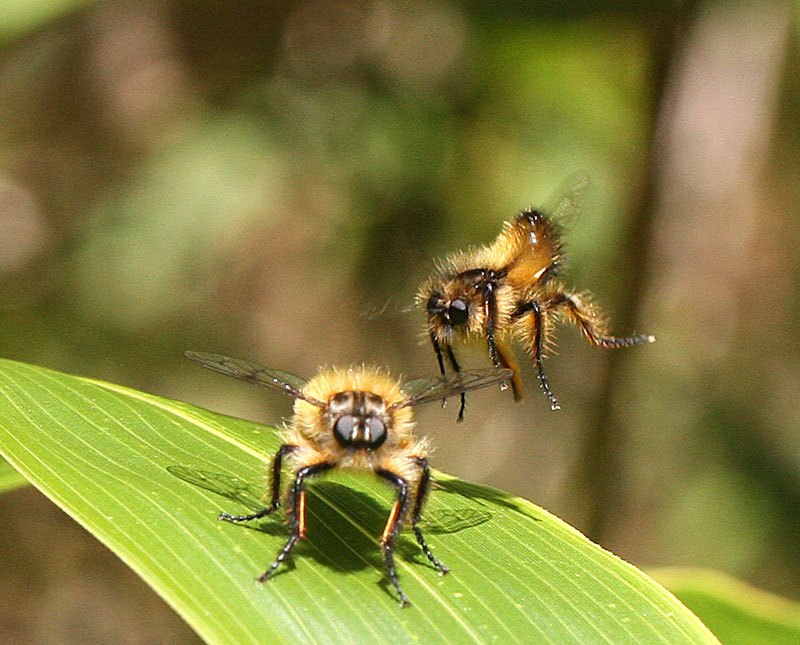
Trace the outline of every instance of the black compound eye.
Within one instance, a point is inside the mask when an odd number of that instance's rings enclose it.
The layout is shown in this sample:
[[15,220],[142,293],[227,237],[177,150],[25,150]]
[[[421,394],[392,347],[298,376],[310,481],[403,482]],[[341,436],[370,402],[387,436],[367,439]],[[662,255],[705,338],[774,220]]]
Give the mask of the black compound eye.
[[351,444],[353,439],[353,431],[357,421],[353,415],[342,415],[337,420],[334,427],[334,435],[340,445],[345,446]]
[[374,449],[383,444],[386,439],[387,435],[385,424],[382,419],[372,416],[367,418],[366,423],[369,435],[368,444],[370,448]]
[[448,317],[452,325],[462,325],[467,323],[469,317],[467,304],[462,299],[456,299],[451,302],[448,311]]

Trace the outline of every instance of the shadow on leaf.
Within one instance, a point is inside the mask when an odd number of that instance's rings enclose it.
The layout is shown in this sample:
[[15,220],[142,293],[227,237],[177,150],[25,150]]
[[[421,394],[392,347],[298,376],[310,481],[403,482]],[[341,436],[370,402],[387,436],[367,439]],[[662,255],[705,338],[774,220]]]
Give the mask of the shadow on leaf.
[[483,501],[510,509],[537,521],[543,520],[518,498],[499,490],[456,479],[448,479],[446,480],[437,480],[434,485],[435,489],[440,492],[461,496],[483,507],[488,506]]
[[[369,567],[384,569],[385,564],[378,542],[389,514],[389,507],[365,492],[331,481],[319,480],[309,483],[307,508],[308,520],[308,538],[299,543],[293,552],[293,557],[311,557],[322,565],[336,571],[347,572]],[[244,506],[243,510],[225,509],[231,513],[257,511],[264,507],[263,488],[237,477],[178,465],[167,466],[168,473],[188,483],[226,498]],[[490,520],[493,514],[488,509],[464,508],[433,509],[424,514],[420,526],[424,534],[445,535],[476,527]],[[272,535],[289,535],[284,507],[272,514],[252,522],[230,523],[235,526]],[[395,540],[395,551],[404,559],[433,569],[409,531],[403,531]],[[439,485],[442,489],[469,497],[456,487],[449,486],[450,482],[445,482],[446,486]],[[275,577],[295,567],[289,558],[285,563],[289,566],[276,572]]]
[[170,465],[165,468],[169,473],[188,483],[240,503],[255,512],[264,507],[263,498],[265,485],[256,486],[237,477],[178,465]]

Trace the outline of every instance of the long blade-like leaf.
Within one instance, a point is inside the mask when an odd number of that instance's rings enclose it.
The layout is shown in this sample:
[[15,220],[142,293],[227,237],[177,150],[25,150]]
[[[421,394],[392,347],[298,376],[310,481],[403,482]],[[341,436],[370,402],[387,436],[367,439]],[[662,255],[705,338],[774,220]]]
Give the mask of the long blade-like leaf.
[[716,642],[700,621],[659,585],[638,570],[586,540],[578,532],[536,506],[501,492],[438,474],[423,528],[438,557],[450,567],[452,574],[439,578],[411,537],[401,536],[396,555],[399,576],[413,606],[402,610],[386,580],[382,556],[376,543],[390,506],[388,492],[369,476],[340,475],[309,484],[309,539],[301,543],[279,573],[262,586],[255,582],[285,541],[287,528],[276,515],[247,526],[216,521],[219,510],[245,514],[259,507],[268,463],[279,442],[274,430],[117,386],[8,361],[0,361],[0,453],[34,484],[128,563],[210,643],[319,642],[380,642],[703,643]]

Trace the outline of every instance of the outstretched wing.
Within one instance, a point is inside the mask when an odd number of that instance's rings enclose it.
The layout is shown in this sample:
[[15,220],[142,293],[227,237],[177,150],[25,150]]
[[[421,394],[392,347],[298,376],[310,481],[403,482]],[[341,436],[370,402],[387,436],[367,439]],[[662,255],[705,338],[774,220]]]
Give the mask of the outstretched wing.
[[240,359],[233,358],[218,354],[187,351],[183,354],[191,360],[207,368],[266,388],[280,391],[294,398],[299,398],[319,407],[324,407],[325,404],[312,397],[307,396],[302,390],[306,383],[305,379],[287,372],[268,368]]
[[578,211],[591,183],[589,175],[584,171],[578,171],[565,178],[551,196],[547,203],[542,206],[546,215],[565,227],[574,215]]
[[509,381],[514,373],[512,369],[498,368],[487,368],[479,370],[467,370],[449,374],[444,376],[422,378],[406,382],[402,388],[407,396],[406,400],[400,402],[391,407],[399,408],[417,405],[435,401],[439,401],[466,391],[487,387]]

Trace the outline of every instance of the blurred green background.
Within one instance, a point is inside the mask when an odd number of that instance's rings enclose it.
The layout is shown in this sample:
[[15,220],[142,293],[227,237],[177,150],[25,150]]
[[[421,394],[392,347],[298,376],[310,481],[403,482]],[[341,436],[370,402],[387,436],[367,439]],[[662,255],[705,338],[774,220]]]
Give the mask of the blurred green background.
[[[110,381],[273,424],[291,412],[288,400],[200,370],[181,356],[184,349],[222,352],[310,377],[320,364],[378,363],[411,377],[436,373],[433,351],[420,339],[424,316],[411,308],[416,287],[447,251],[492,240],[503,221],[525,206],[543,204],[574,171],[587,171],[594,182],[581,213],[568,223],[569,285],[595,293],[617,334],[654,333],[657,344],[614,352],[588,347],[574,329],[562,329],[547,371],[564,410],[551,413],[525,360],[526,397],[519,405],[500,392],[475,393],[464,424],[455,426],[455,407],[419,411],[420,432],[434,437],[437,468],[524,496],[558,514],[605,547],[639,566],[682,565],[716,568],[788,597],[800,598],[800,357],[797,247],[800,242],[800,53],[796,2],[761,2],[568,2],[543,8],[527,2],[385,1],[229,2],[17,0],[0,5],[0,355]],[[4,642],[192,642],[196,638],[152,592],[97,542],[29,487],[0,496],[0,587],[0,639]],[[462,355],[469,366],[489,365],[482,345]]]

